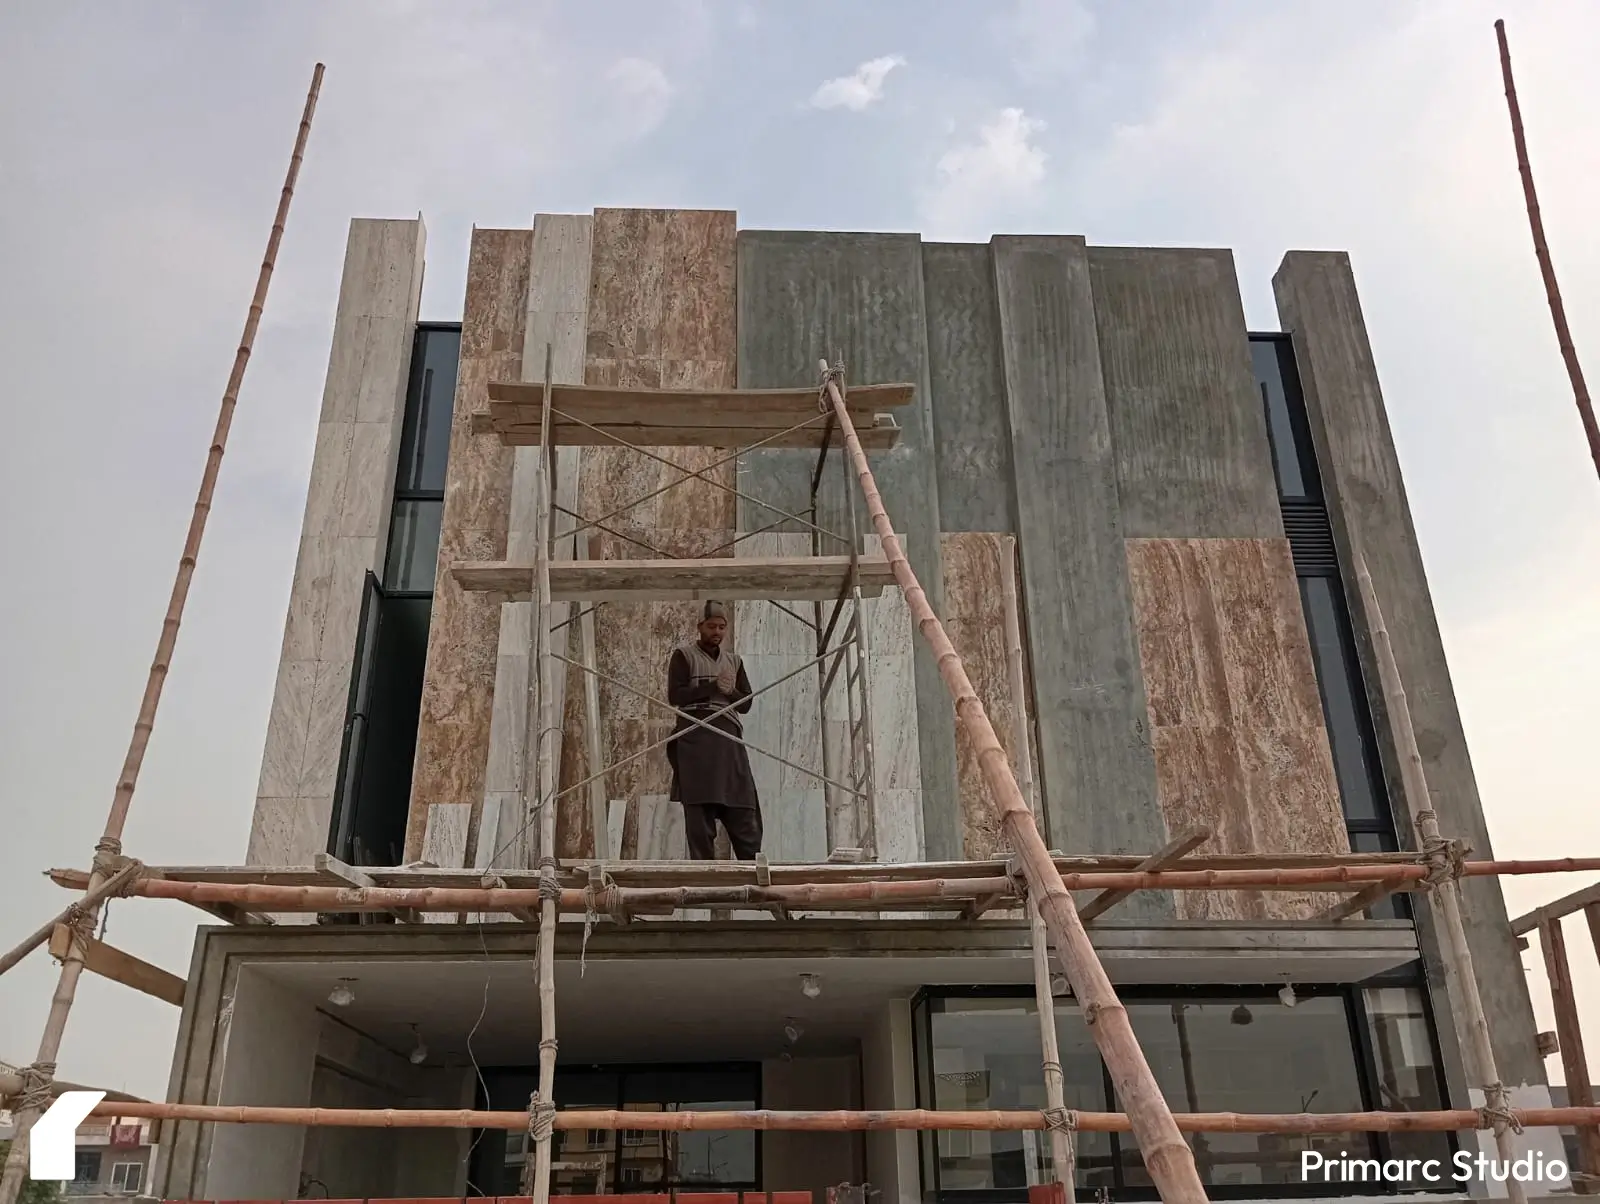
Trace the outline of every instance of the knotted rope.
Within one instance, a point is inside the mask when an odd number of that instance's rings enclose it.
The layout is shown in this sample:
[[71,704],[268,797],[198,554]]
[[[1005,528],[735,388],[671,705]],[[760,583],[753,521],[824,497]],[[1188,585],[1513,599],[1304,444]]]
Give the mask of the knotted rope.
[[15,1113],[27,1112],[42,1113],[50,1107],[55,1097],[52,1089],[56,1067],[55,1062],[35,1062],[19,1069],[21,1084],[18,1092],[11,1105]]
[[1477,1110],[1479,1118],[1479,1128],[1485,1130],[1492,1129],[1498,1132],[1503,1128],[1509,1129],[1512,1133],[1521,1135],[1524,1126],[1509,1105],[1508,1092],[1502,1083],[1496,1082],[1485,1087],[1486,1104]]

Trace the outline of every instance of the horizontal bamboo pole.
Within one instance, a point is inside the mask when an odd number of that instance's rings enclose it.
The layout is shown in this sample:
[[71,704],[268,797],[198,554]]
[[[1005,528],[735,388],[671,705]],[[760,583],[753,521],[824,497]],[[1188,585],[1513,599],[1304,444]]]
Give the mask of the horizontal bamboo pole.
[[[1043,1131],[1048,1127],[1042,1111],[940,1111],[921,1109],[870,1111],[685,1111],[672,1113],[572,1109],[555,1114],[556,1130],[741,1131]],[[195,1105],[152,1102],[107,1102],[96,1107],[90,1115],[223,1123],[296,1125],[318,1127],[492,1129],[523,1132],[528,1126],[528,1111],[300,1108]],[[1317,1114],[1173,1113],[1180,1131],[1335,1135],[1356,1132],[1475,1131],[1481,1119],[1477,1110],[1400,1112],[1380,1111]],[[1600,1124],[1600,1107],[1513,1109],[1512,1114],[1523,1127],[1562,1127]],[[1074,1112],[1077,1130],[1095,1132],[1130,1132],[1132,1127],[1125,1113]]]
[[[581,914],[589,910],[740,906],[767,904],[796,908],[859,904],[923,903],[1013,894],[1013,881],[1003,877],[798,885],[640,888],[610,888],[595,892],[564,888],[558,906],[562,912]],[[538,889],[461,887],[383,888],[295,886],[179,881],[145,878],[134,884],[130,894],[198,904],[226,903],[269,912],[391,910],[504,912],[539,907]],[[1430,870],[1418,864],[1382,864],[1280,869],[1062,872],[1065,889],[1187,890],[1336,888],[1382,881],[1401,885],[1425,880]],[[1600,858],[1564,858],[1539,861],[1476,861],[1463,864],[1465,877],[1600,871]]]

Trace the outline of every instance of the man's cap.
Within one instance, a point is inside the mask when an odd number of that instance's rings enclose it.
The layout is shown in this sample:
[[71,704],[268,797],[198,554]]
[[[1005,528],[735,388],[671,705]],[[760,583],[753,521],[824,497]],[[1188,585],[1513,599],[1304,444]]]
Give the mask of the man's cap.
[[704,604],[701,622],[713,619],[727,619],[726,609],[722,603],[714,600],[707,600]]

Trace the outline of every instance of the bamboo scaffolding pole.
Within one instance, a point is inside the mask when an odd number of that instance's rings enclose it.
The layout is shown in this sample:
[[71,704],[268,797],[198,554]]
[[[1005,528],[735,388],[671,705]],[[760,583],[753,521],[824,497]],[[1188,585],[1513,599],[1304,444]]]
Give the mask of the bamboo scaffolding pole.
[[[530,679],[534,693],[529,710],[530,725],[536,724],[537,742],[524,747],[537,750],[537,768],[533,786],[539,818],[540,921],[538,939],[539,1063],[537,1091],[530,1102],[528,1128],[534,1142],[534,1158],[523,1169],[532,1178],[522,1186],[536,1204],[549,1204],[555,1110],[553,1091],[558,1046],[555,1007],[555,941],[559,903],[563,893],[558,884],[555,852],[556,808],[553,750],[561,730],[557,717],[561,703],[554,699],[551,680],[555,655],[550,636],[551,610],[549,579],[549,556],[553,527],[549,476],[553,460],[550,432],[553,347],[547,343],[537,479],[535,596],[530,617]],[[595,831],[597,845],[603,838],[603,827]]]
[[1495,21],[1505,92],[1519,169],[1534,246],[1559,346],[1596,470],[1600,473],[1600,431],[1572,338],[1545,233],[1532,175],[1521,114],[1514,82],[1504,21]]
[[959,717],[976,750],[993,809],[997,814],[1074,990],[1090,1030],[1110,1072],[1119,1099],[1125,1102],[1148,1173],[1166,1204],[1200,1204],[1207,1199],[1192,1152],[1179,1132],[1117,995],[1097,957],[1063,879],[1055,867],[992,726],[956,652],[908,562],[886,512],[869,465],[837,383],[837,373],[822,362],[822,400],[832,406],[885,555],[921,633],[932,650]]
[[87,915],[90,908],[95,908],[106,899],[118,893],[145,868],[138,862],[132,862],[92,889],[81,899],[70,905],[0,958],[0,974],[3,974],[21,961],[36,948],[46,943],[57,925],[74,926],[79,919]]
[[[236,404],[263,310],[324,74],[324,64],[316,64],[240,342],[227,382],[157,646],[101,840],[97,844],[91,894],[120,869],[121,840],[165,684],[212,503]],[[31,1075],[46,1086],[53,1078],[56,1060],[83,969],[82,947],[73,942],[62,965]],[[25,1093],[15,1115],[13,1139],[0,1182],[0,1204],[16,1204],[27,1167],[27,1135],[48,1102],[36,1088]],[[86,925],[93,925],[101,904],[80,902]]]
[[[871,1111],[701,1111],[655,1112],[575,1109],[554,1114],[555,1130],[738,1131],[1044,1131],[1049,1123],[1042,1111],[951,1111],[918,1109]],[[89,1115],[163,1119],[208,1123],[290,1125],[316,1127],[419,1129],[433,1128],[527,1130],[529,1112],[455,1109],[361,1109],[201,1105],[153,1102],[104,1102]],[[1179,1132],[1202,1133],[1216,1132],[1333,1135],[1361,1132],[1426,1132],[1470,1130],[1481,1126],[1483,1115],[1474,1109],[1433,1111],[1264,1114],[1222,1112],[1170,1114]],[[1531,1128],[1600,1124],[1600,1108],[1553,1107],[1512,1110],[1518,1124]],[[1074,1112],[1075,1127],[1084,1132],[1134,1132],[1136,1123],[1126,1113]]]
[[[936,903],[945,900],[965,902],[985,897],[1017,898],[1016,881],[999,876],[928,879],[863,880],[814,884],[647,887],[608,887],[596,892],[566,886],[553,901],[560,913],[585,914],[593,909],[622,910],[778,906],[817,909]],[[282,885],[176,880],[144,877],[125,888],[128,896],[177,900],[197,906],[229,904],[271,913],[381,911],[405,908],[421,912],[508,912],[541,905],[541,888],[479,887],[354,887]],[[1117,871],[1053,871],[1065,890],[1347,890],[1379,881],[1402,889],[1424,883],[1433,871],[1427,865],[1392,863],[1277,869]],[[1461,863],[1463,877],[1600,871],[1600,858],[1565,858],[1546,861],[1490,861]],[[59,871],[71,883],[82,871]]]
[[[1013,705],[1013,742],[1017,784],[1032,813],[1038,818],[1038,798],[1031,755],[1031,731],[1016,579],[1018,565],[1016,540],[1007,539],[1001,569],[1001,590],[1008,683]],[[1061,1065],[1049,960],[1048,935],[1037,904],[1029,898],[1026,907],[1030,930],[1035,993],[1041,1040],[1043,1082],[1047,1116],[1060,1119],[1066,1116],[1064,1072]],[[1064,1204],[1076,1204],[1076,1165],[1073,1132],[1059,1122],[1048,1129],[1053,1171],[1062,1188]]]
[[[1355,556],[1358,589],[1374,650],[1380,684],[1399,755],[1403,796],[1426,855],[1437,871],[1434,895],[1444,937],[1444,962],[1464,1014],[1463,1035],[1468,1075],[1479,1082],[1485,1094],[1485,1114],[1494,1118],[1493,1129],[1500,1159],[1509,1164],[1517,1155],[1509,1118],[1509,1097],[1498,1072],[1487,1021],[1462,917],[1460,883],[1454,869],[1459,863],[1459,845],[1443,840],[1432,803],[1404,688],[1376,590],[1362,553],[1358,549]],[[1506,1184],[1511,1204],[1526,1204],[1526,1188],[1512,1176]]]

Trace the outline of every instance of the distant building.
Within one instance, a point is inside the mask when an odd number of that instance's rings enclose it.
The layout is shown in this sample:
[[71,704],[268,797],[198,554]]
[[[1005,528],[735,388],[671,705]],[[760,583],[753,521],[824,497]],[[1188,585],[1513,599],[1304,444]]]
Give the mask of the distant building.
[[[155,1125],[149,1119],[93,1117],[81,1125],[77,1133],[75,1173],[73,1179],[62,1186],[68,1196],[85,1201],[147,1195],[155,1151],[154,1137]],[[0,1140],[11,1140],[14,1130],[11,1112],[0,1110]]]

